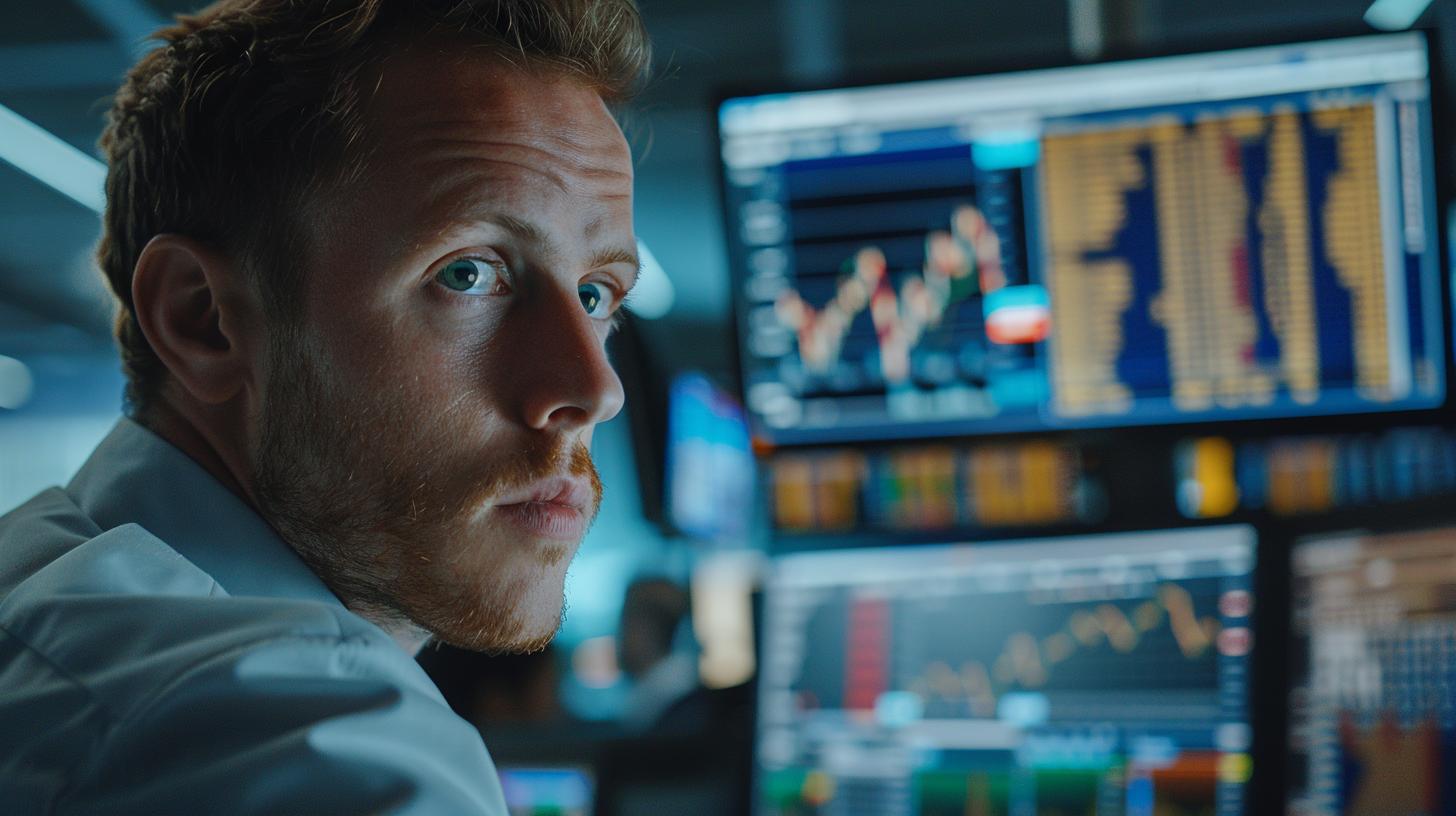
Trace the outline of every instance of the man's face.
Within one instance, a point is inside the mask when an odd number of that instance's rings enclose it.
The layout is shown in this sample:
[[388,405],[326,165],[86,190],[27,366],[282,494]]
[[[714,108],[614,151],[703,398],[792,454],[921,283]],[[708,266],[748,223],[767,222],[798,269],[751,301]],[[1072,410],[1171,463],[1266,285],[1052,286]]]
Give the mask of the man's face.
[[254,462],[255,491],[264,514],[352,608],[388,620],[407,619],[450,643],[489,651],[542,648],[560,625],[564,573],[599,503],[601,488],[587,451],[594,426],[619,412],[624,393],[604,351],[613,315],[636,277],[630,150],[597,93],[568,77],[520,71],[488,58],[459,59],[469,48],[432,45],[396,56],[384,65],[382,83],[367,112],[370,137],[377,145],[363,182],[318,217],[305,275],[301,321],[273,334]]

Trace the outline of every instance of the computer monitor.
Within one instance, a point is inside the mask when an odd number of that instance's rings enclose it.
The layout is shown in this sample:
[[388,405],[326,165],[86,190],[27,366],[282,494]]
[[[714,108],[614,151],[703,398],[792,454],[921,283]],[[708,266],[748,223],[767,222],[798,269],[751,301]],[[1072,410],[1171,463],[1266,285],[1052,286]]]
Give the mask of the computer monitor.
[[756,813],[760,816],[869,813],[932,816],[943,814],[1241,814],[1252,767],[1249,686],[1256,537],[1250,527],[1230,526],[987,544],[794,554],[778,558],[766,583],[756,749]]
[[1396,533],[1332,535],[1300,541],[1293,550],[1293,628],[1296,663],[1289,709],[1292,760],[1288,812],[1293,816],[1334,816],[1338,814],[1456,814],[1456,622],[1456,526]]
[[748,536],[753,518],[744,508],[751,506],[756,468],[747,421],[739,401],[699,372],[686,372],[675,377],[669,390],[666,455],[667,503],[670,518],[678,531],[702,541],[744,541]]
[[780,444],[1379,412],[1436,407],[1446,399],[1445,364],[1428,52],[1422,34],[1398,34],[946,80],[728,99],[719,110],[725,197],[746,403],[761,438]]
[[589,768],[566,766],[499,766],[498,771],[509,816],[591,816],[593,808],[594,778]]

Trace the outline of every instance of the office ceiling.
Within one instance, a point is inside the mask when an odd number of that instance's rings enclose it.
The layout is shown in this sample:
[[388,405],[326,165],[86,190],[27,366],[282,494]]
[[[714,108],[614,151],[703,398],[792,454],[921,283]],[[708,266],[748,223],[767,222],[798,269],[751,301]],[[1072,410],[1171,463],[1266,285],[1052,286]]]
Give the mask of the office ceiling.
[[[1069,5],[1086,0],[1020,0],[1014,3],[961,0],[640,0],[656,49],[659,76],[641,102],[632,127],[639,150],[639,228],[650,243],[662,235],[663,251],[656,251],[679,291],[675,318],[695,323],[722,322],[727,314],[728,285],[718,217],[711,107],[715,94],[724,88],[893,76],[1000,63],[1068,60]],[[108,100],[144,36],[168,15],[197,6],[186,0],[6,0],[0,7],[0,102],[92,155]],[[97,215],[0,161],[0,353],[42,344],[52,351],[107,343],[110,304],[90,256],[98,233]],[[1137,37],[1152,47],[1273,31],[1356,26],[1367,0],[1221,0],[1216,4],[1163,0],[1103,0],[1128,4],[1138,10]]]

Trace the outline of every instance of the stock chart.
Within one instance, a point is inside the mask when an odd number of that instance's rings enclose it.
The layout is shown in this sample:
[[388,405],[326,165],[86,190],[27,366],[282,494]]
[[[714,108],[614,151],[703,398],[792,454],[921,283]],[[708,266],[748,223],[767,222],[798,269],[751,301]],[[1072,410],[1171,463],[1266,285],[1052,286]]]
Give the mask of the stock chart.
[[763,813],[1239,813],[1248,760],[1247,657],[1251,649],[1253,542],[1243,527],[1022,543],[802,556],[768,595],[759,756]]
[[1011,405],[1033,410],[1046,396],[1036,346],[1049,332],[1049,314],[1042,289],[1028,284],[1020,170],[979,170],[965,146],[861,157],[790,162],[782,168],[786,205],[758,202],[758,216],[770,224],[774,218],[791,247],[758,249],[751,257],[761,265],[792,261],[795,270],[791,284],[781,277],[760,314],[754,349],[778,358],[777,376],[794,396],[788,410],[831,411],[838,421],[899,415],[932,418],[994,417]]
[[[1092,602],[1044,598],[1033,592],[955,595],[901,601],[857,596],[848,589],[824,601],[805,624],[811,646],[805,650],[805,669],[794,689],[802,707],[870,711],[882,695],[891,690],[909,690],[921,700],[926,718],[994,717],[1006,693],[1165,692],[1173,689],[1212,688],[1218,684],[1215,639],[1222,633],[1218,611],[1220,579],[1153,583],[1133,597]],[[961,633],[956,625],[972,620],[992,623]]]
[[[1249,57],[1157,68],[1156,61],[1110,68],[1127,86],[1064,69],[1006,78],[1019,92],[998,95],[995,77],[947,84],[845,90],[832,106],[812,95],[763,101],[779,118],[724,115],[724,155],[748,406],[761,436],[781,444],[1417,409],[1439,405],[1445,393],[1430,112],[1424,51],[1407,42],[1390,54],[1274,52],[1250,75]],[[1236,87],[1217,88],[1220,69],[1250,76]]]

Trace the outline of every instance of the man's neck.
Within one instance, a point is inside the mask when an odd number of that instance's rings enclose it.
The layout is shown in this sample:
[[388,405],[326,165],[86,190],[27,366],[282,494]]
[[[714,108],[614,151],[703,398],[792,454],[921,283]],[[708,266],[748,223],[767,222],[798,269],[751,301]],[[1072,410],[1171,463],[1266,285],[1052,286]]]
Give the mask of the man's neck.
[[145,412],[134,417],[136,421],[181,451],[196,462],[228,489],[256,511],[257,504],[223,453],[197,426],[164,400],[156,400]]
[[406,654],[412,657],[416,656],[429,639],[429,633],[415,625],[392,626],[386,623],[382,624],[377,621],[373,621],[383,629],[400,647]]

